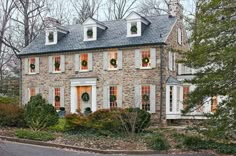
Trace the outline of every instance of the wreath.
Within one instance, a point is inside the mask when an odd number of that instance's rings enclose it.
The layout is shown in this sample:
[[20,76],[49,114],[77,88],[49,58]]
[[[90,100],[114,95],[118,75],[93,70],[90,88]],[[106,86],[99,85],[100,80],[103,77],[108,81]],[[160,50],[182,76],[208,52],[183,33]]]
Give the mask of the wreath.
[[134,25],[131,27],[131,32],[136,33],[137,33],[137,27],[138,26]]
[[30,64],[30,67],[33,71],[35,68],[35,64]]
[[92,37],[93,35],[93,31],[91,30],[87,30],[87,36]]
[[115,68],[117,64],[117,60],[113,58],[110,60],[110,64],[114,66]]
[[142,98],[144,101],[149,101],[149,96],[150,95],[144,94]]
[[86,60],[82,60],[81,65],[85,67],[87,66],[87,61]]
[[116,101],[116,96],[114,95],[110,95],[110,102],[112,102]]
[[146,57],[142,59],[142,63],[144,64],[148,64],[149,63],[149,59],[150,58]]
[[53,33],[49,33],[48,37],[49,41],[53,41],[54,39]]
[[89,100],[89,95],[86,91],[85,93],[83,93],[81,97],[84,102],[90,101]]
[[55,62],[54,66],[55,64],[55,68],[59,68],[60,67],[60,63],[59,62]]
[[56,102],[60,101],[60,96],[55,96],[55,101],[58,101]]

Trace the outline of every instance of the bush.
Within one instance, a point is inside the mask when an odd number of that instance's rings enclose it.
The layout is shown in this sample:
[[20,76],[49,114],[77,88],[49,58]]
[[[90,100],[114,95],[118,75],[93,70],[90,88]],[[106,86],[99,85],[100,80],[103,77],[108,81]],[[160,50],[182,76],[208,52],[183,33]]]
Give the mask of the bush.
[[147,142],[148,146],[155,150],[160,150],[158,151],[164,150],[168,150],[169,146],[169,145],[165,138],[161,135],[157,135],[147,138],[148,139]]
[[39,131],[37,132],[29,130],[16,130],[16,135],[18,138],[29,139],[33,140],[44,141],[55,140],[56,138],[56,136],[52,133],[45,132],[41,131],[39,133]]
[[57,112],[54,107],[50,104],[46,103],[45,99],[43,99],[41,95],[37,95],[32,97],[26,106],[25,113],[25,120],[27,124],[31,129],[36,130],[41,130],[47,127],[52,126],[58,123],[59,116],[58,116]]
[[59,122],[55,125],[48,127],[48,130],[59,132],[64,132],[65,130],[65,126],[66,120],[63,118],[61,118],[57,121]]
[[13,98],[11,97],[0,97],[0,104],[14,104],[18,105],[19,104],[19,100],[18,97]]
[[4,126],[17,127],[25,126],[24,117],[24,111],[23,109],[16,105],[6,104],[0,104],[0,126]]
[[68,114],[70,115],[66,115],[65,120],[66,120],[65,125],[65,130],[68,131],[79,131],[89,129],[88,123],[88,119],[84,116],[82,115],[84,114]]

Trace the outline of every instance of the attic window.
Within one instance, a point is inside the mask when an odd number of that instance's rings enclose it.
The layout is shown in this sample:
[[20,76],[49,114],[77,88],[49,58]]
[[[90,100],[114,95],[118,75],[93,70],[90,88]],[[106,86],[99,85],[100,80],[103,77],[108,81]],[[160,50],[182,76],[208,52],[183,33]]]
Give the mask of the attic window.
[[131,34],[137,34],[138,29],[137,24],[137,22],[132,22],[131,25],[131,30],[130,28]]
[[88,28],[87,33],[87,38],[89,39],[93,38],[93,29],[92,28]]
[[49,32],[48,37],[48,41],[51,42],[49,43],[54,42],[54,33],[53,32]]

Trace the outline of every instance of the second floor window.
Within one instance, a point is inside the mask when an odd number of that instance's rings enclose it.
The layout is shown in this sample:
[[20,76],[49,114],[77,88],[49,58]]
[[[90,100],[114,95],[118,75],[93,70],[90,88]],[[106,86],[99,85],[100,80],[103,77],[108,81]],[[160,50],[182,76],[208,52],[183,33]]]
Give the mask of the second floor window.
[[57,56],[53,57],[53,64],[54,62],[53,67],[54,70],[52,71],[56,72],[60,72],[61,70],[61,57],[60,56]]
[[110,94],[110,98],[109,102],[110,104],[110,108],[117,108],[117,99],[118,95],[117,97],[118,93],[117,95],[118,89],[117,91],[117,86],[110,86],[109,90]]
[[146,111],[150,111],[150,85],[146,86],[142,86],[141,91],[142,103],[142,107],[141,108]]
[[83,71],[87,71],[88,69],[88,54],[80,54],[80,70]]
[[118,56],[117,52],[109,52],[109,69],[117,69],[118,65]]
[[35,58],[30,58],[29,61],[29,73],[35,73],[36,69],[36,67]]
[[142,50],[141,53],[141,67],[142,67],[146,68],[144,67],[150,67],[151,63],[149,62],[151,61],[150,58],[150,50],[146,49],[148,50]]

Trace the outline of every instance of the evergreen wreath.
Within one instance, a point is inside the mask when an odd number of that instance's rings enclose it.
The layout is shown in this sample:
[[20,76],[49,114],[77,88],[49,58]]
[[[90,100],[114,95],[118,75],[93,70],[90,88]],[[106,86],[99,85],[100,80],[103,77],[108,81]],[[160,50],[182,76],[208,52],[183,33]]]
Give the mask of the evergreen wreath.
[[59,62],[55,62],[54,66],[55,64],[55,68],[59,68],[60,67],[60,63]]
[[110,102],[115,102],[116,100],[116,96],[114,95],[110,95]]
[[53,33],[51,33],[53,32],[49,33],[48,38],[49,41],[53,41],[54,39]]
[[82,60],[81,65],[85,67],[87,66],[87,61],[86,60]]
[[138,26],[134,25],[132,26],[131,27],[131,32],[136,33],[137,33],[137,27]]
[[60,101],[60,96],[55,96],[55,101],[58,101],[56,102]]
[[30,64],[30,67],[33,71],[35,68],[35,64]]
[[87,36],[92,37],[93,36],[93,32],[90,28],[88,31],[87,29]]
[[142,96],[143,101],[144,100],[145,101],[149,101],[149,95],[145,94]]
[[118,65],[117,64],[117,60],[113,58],[110,60],[110,64],[114,66]]
[[90,101],[89,100],[89,94],[86,92],[84,92],[81,97],[84,102]]
[[144,64],[148,64],[149,63],[149,59],[150,58],[146,57],[142,59],[142,63]]

